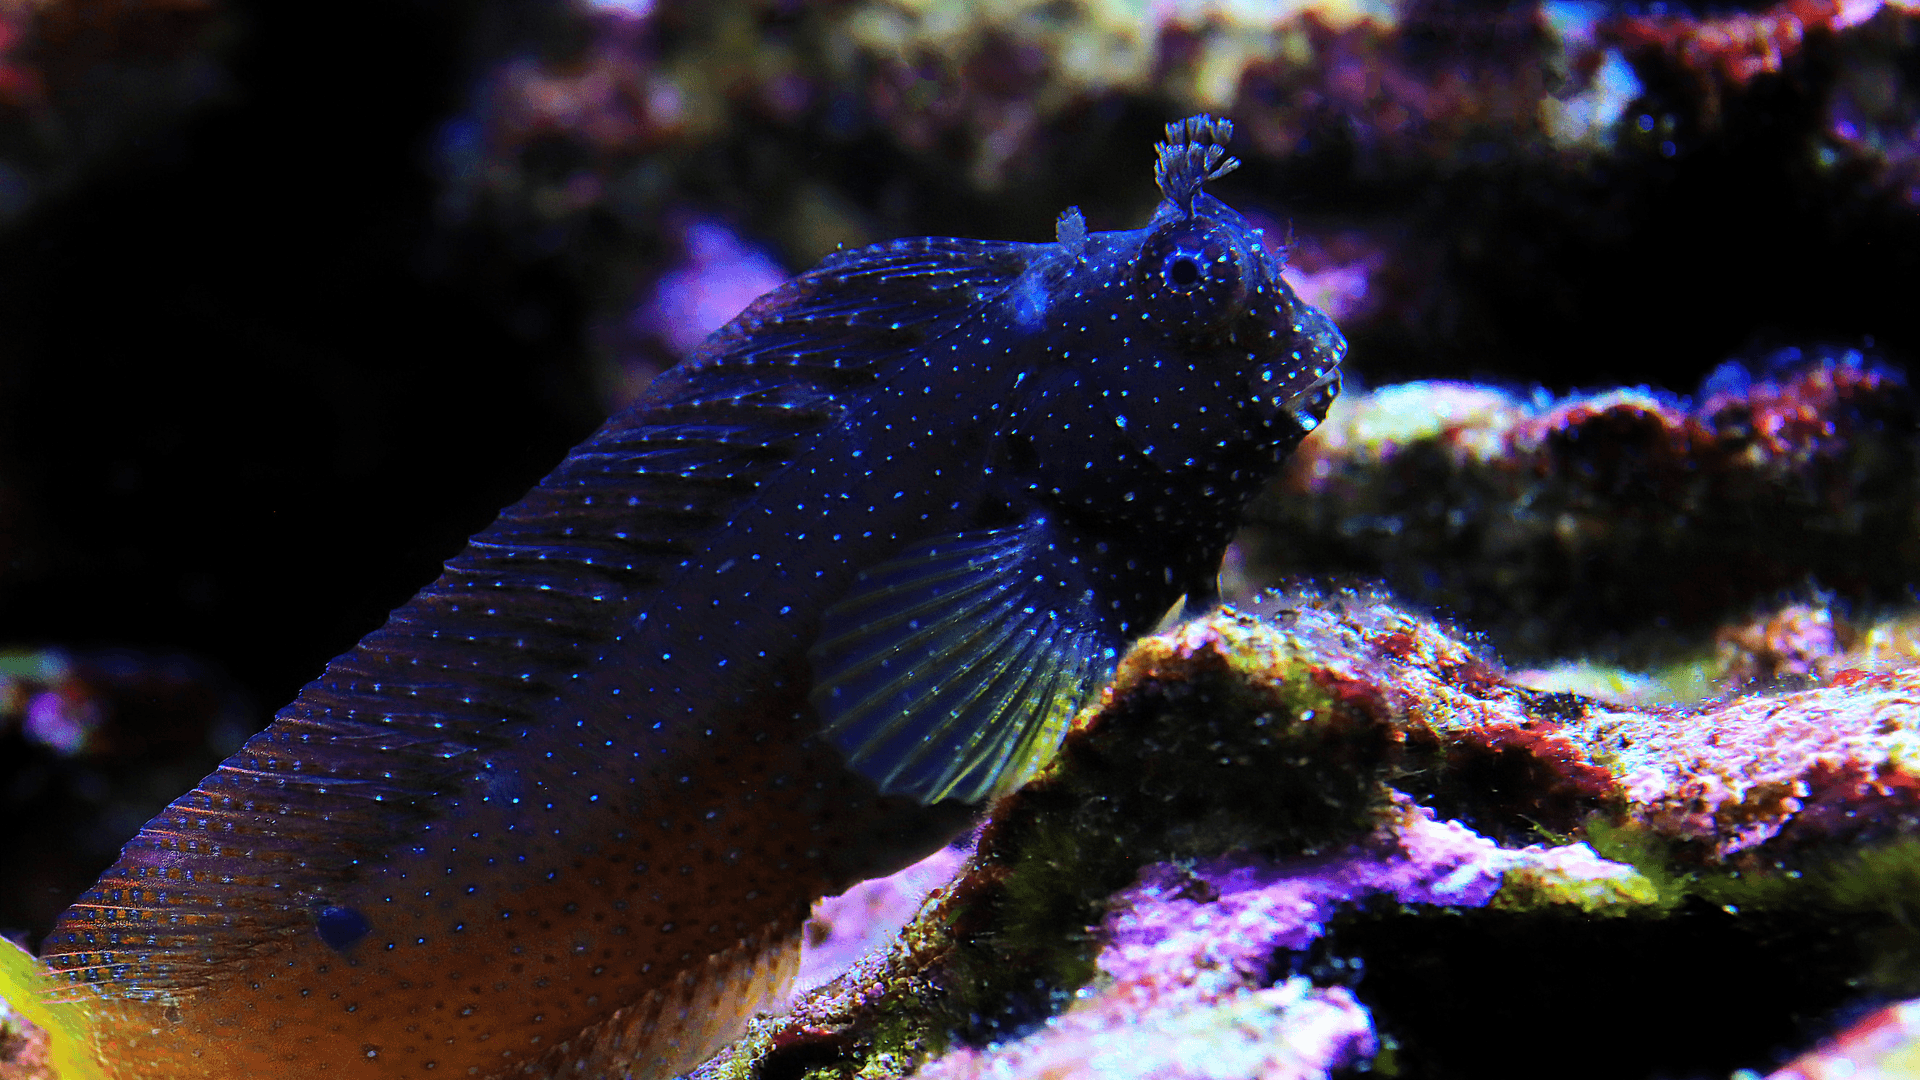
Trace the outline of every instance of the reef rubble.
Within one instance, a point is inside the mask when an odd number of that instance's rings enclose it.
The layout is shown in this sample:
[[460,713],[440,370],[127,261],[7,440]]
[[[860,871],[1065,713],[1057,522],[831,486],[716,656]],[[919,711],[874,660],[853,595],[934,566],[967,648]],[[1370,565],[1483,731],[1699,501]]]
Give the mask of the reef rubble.
[[[891,948],[805,998],[692,1075],[699,1077],[1315,1077],[1358,1068],[1396,1076],[1519,1075],[1533,1053],[1548,1053],[1549,1020],[1569,1008],[1609,1037],[1584,1060],[1556,1067],[1575,1076],[1759,1074],[1832,1034],[1831,1020],[1920,992],[1920,938],[1899,912],[1920,877],[1915,750],[1920,747],[1920,670],[1845,668],[1820,686],[1686,707],[1625,707],[1518,684],[1449,630],[1376,594],[1278,593],[1142,642],[1100,704],[1081,717],[1055,765],[995,808],[967,865],[932,897]],[[1706,977],[1720,989],[1691,1004],[1686,986]]]
[[[1816,0],[1688,8],[1560,2],[1483,6],[1411,0],[1292,0],[1274,4],[1013,0],[959,6],[908,0],[814,4],[615,2],[581,2],[483,63],[464,107],[436,139],[435,162],[452,231],[503,230],[537,251],[554,236],[576,237],[597,348],[626,371],[617,388],[677,358],[670,328],[628,318],[671,275],[700,271],[702,262],[678,234],[680,217],[707,214],[797,269],[835,248],[903,234],[1039,236],[1069,201],[1099,228],[1133,218],[1147,193],[1127,186],[1115,149],[1168,116],[1205,110],[1235,117],[1243,138],[1245,206],[1289,240],[1295,268],[1379,376],[1534,372],[1546,340],[1564,377],[1580,383],[1658,376],[1745,345],[1751,328],[1786,323],[1796,335],[1856,334],[1869,321],[1889,345],[1910,346],[1895,298],[1913,270],[1914,207],[1920,200],[1914,67],[1920,13],[1911,2]],[[1717,319],[1663,318],[1657,345],[1634,313],[1647,306],[1716,310]]]

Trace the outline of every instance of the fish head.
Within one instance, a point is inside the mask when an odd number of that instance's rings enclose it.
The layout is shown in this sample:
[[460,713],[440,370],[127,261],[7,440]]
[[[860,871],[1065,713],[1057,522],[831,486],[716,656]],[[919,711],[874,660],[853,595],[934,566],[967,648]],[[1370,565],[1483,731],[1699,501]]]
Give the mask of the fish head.
[[1144,520],[1197,527],[1208,535],[1227,527],[1304,436],[1320,424],[1338,391],[1346,341],[1330,319],[1296,295],[1259,228],[1200,186],[1238,164],[1223,151],[1232,126],[1224,120],[1197,117],[1169,126],[1156,171],[1165,198],[1144,229],[1088,233],[1075,211],[1063,217],[1055,252],[1034,261],[1025,282],[1011,292],[1032,345],[1013,410],[1015,440],[1032,489],[1045,495],[1064,515],[1125,529]]
[[1348,345],[1330,318],[1300,298],[1281,274],[1281,263],[1264,241],[1264,232],[1219,199],[1199,190],[1185,196],[1175,187],[1161,204],[1134,259],[1129,301],[1141,323],[1157,332],[1150,347],[1171,355],[1193,357],[1237,397],[1241,414],[1259,429],[1272,428],[1281,438],[1316,428],[1339,390],[1339,366]]

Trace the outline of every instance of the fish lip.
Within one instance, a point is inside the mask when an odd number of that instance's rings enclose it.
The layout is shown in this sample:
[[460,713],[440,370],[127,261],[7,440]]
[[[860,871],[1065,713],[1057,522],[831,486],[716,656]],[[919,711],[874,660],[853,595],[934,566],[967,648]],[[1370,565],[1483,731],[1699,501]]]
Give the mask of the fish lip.
[[1309,432],[1318,426],[1339,394],[1342,375],[1341,366],[1347,352],[1347,343],[1343,334],[1325,313],[1295,297],[1289,328],[1301,356],[1301,374],[1315,372],[1314,380],[1292,393],[1272,401],[1275,413],[1288,416]]
[[1312,383],[1288,398],[1288,407],[1308,396],[1316,393],[1330,384],[1341,380],[1341,371],[1338,358],[1334,363]]
[[1310,432],[1320,425],[1340,391],[1341,373],[1337,362],[1306,388],[1288,398],[1279,407],[1278,412],[1289,417],[1305,431]]

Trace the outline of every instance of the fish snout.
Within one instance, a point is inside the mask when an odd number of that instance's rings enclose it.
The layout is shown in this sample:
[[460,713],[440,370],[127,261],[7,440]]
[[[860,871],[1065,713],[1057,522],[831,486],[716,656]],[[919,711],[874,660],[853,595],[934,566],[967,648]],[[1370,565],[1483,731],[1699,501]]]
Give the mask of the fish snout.
[[1340,330],[1325,313],[1289,294],[1288,303],[1280,306],[1276,338],[1287,342],[1276,363],[1264,364],[1258,374],[1262,410],[1270,421],[1285,416],[1297,423],[1303,432],[1312,432],[1322,421],[1341,388],[1340,364],[1347,353],[1347,342]]

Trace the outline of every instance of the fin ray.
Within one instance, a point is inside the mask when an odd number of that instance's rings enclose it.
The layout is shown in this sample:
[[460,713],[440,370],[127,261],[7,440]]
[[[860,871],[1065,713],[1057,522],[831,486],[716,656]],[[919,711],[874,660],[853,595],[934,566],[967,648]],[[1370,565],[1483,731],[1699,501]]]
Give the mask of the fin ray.
[[813,699],[828,737],[845,753],[850,766],[871,778],[887,793],[911,795],[929,803],[946,798],[975,802],[1023,781],[1118,654],[1101,626],[1078,564],[1042,518],[1019,526],[949,535],[911,546],[899,557],[863,573],[853,592],[825,612],[818,642],[810,653],[816,675]]

